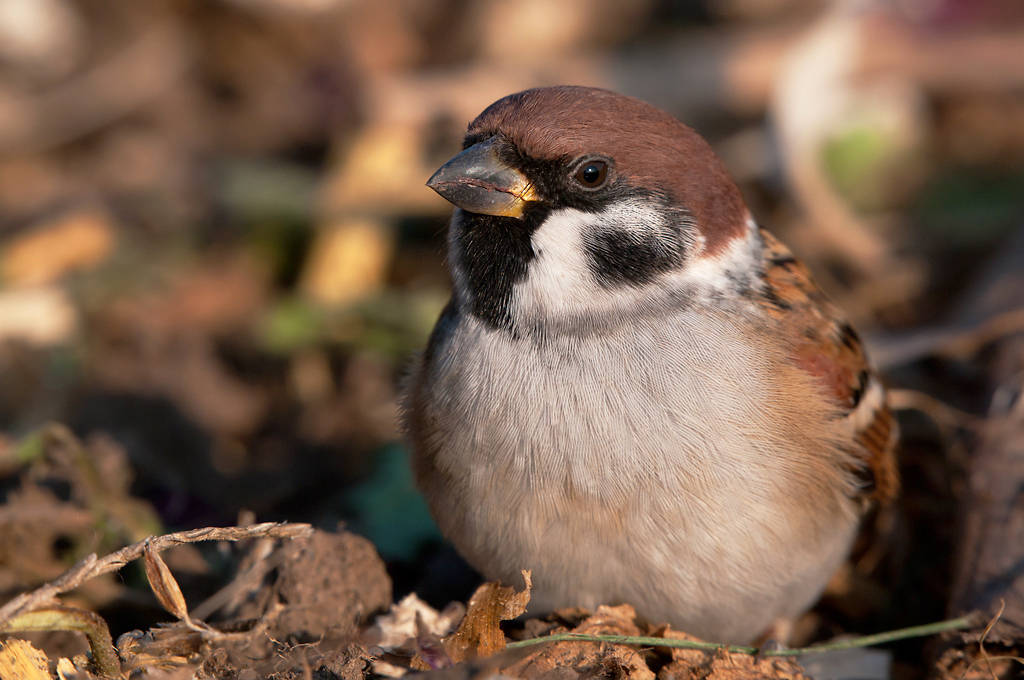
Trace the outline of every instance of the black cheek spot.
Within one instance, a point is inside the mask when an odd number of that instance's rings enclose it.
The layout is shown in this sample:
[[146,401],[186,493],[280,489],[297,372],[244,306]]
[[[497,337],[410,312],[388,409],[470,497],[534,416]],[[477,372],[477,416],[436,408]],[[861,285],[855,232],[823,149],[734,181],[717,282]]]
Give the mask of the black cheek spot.
[[593,232],[586,241],[590,258],[590,268],[599,281],[608,286],[628,284],[639,285],[652,281],[658,275],[674,269],[681,262],[682,248],[678,242],[667,242],[656,234],[636,235],[623,230]]

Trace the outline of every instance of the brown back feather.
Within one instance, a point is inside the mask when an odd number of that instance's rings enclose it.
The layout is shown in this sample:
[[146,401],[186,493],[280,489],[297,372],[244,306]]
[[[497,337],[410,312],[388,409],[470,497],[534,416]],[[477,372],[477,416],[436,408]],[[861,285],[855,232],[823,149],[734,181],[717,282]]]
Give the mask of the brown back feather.
[[897,435],[894,418],[888,407],[881,384],[864,351],[861,341],[838,309],[813,281],[808,270],[785,246],[769,233],[763,230],[766,291],[770,312],[776,318],[800,316],[799,322],[790,325],[804,330],[801,336],[793,339],[795,359],[798,365],[816,378],[827,394],[834,399],[851,431],[852,454],[860,466],[856,471],[864,480],[862,493],[865,500],[887,503],[894,499],[900,487],[894,452]]

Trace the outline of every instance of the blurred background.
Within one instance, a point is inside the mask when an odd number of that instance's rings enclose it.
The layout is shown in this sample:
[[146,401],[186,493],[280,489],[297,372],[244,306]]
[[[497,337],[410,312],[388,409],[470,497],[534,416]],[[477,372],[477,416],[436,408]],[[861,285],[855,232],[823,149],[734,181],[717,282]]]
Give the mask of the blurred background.
[[[60,574],[74,559],[161,531],[251,519],[308,521],[330,528],[341,522],[371,538],[391,568],[397,596],[415,588],[439,605],[476,585],[441,542],[412,486],[396,424],[398,384],[448,296],[443,234],[450,207],[423,185],[431,173],[458,150],[465,125],[492,100],[527,87],[568,83],[609,87],[663,107],[706,136],[734,173],[756,218],[793,248],[866,336],[896,395],[906,442],[901,455],[907,491],[887,553],[851,576],[850,596],[819,616],[835,628],[905,624],[942,617],[949,590],[957,494],[976,418],[990,412],[1000,381],[1021,371],[1020,354],[999,354],[993,344],[1024,326],[1024,5],[1017,0],[318,0],[0,0],[0,536],[0,599]],[[54,456],[45,424],[61,422],[85,442],[86,457]],[[124,598],[123,585],[112,581],[88,595],[99,608]]]

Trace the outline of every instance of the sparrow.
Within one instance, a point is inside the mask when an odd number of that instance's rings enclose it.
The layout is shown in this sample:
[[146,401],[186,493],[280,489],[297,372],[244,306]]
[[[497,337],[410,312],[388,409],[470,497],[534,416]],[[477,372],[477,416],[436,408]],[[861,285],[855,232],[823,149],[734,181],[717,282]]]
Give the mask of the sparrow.
[[427,185],[455,206],[448,230],[448,256],[453,292],[403,390],[402,409],[415,477],[442,532],[483,576],[515,585],[524,569],[532,570],[531,613],[628,602],[642,617],[716,642],[746,644],[809,610],[848,554],[864,513],[893,499],[899,485],[893,454],[897,433],[883,388],[854,330],[786,246],[756,224],[724,165],[698,133],[644,101],[601,89],[562,85],[514,93],[487,107],[468,127],[462,151],[431,176]]

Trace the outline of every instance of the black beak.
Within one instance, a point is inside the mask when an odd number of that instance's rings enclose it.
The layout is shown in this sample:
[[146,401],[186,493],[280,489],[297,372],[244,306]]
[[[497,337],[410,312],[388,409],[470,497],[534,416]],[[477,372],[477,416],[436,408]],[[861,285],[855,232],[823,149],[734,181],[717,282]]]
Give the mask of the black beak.
[[537,199],[532,185],[522,173],[502,162],[497,155],[497,136],[467,148],[444,165],[425,184],[457,207],[472,213],[521,218],[526,204]]

